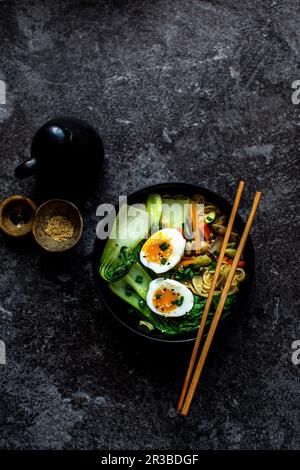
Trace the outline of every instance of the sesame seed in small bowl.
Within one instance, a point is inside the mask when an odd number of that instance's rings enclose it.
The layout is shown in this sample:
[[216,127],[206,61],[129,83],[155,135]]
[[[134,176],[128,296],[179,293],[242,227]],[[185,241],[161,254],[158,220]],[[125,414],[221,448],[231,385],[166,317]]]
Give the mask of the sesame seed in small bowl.
[[79,210],[74,204],[68,201],[60,199],[53,199],[45,202],[37,209],[33,227],[33,234],[37,242],[41,247],[50,252],[63,252],[68,250],[75,246],[81,238],[83,227],[83,221]]

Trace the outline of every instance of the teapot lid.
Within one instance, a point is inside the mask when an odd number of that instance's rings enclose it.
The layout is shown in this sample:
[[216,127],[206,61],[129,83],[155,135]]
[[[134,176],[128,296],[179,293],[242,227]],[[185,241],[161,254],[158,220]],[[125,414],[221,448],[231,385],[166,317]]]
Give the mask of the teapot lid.
[[46,153],[63,150],[71,143],[73,135],[71,131],[67,128],[57,125],[53,123],[49,124],[47,123],[38,130],[33,138],[31,148],[31,153],[33,158],[38,158],[40,153]]

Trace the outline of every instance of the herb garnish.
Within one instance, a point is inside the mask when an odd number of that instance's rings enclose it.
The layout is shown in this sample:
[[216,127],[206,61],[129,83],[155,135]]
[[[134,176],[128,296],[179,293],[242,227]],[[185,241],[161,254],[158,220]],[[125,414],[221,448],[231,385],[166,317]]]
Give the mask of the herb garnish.
[[131,286],[127,284],[125,290],[127,296],[130,297],[132,296],[133,292],[133,290]]
[[162,251],[166,251],[169,247],[169,244],[165,242],[163,242],[163,243],[159,245],[159,247]]
[[170,303],[173,305],[181,306],[182,305],[184,300],[184,296],[181,296],[180,298],[173,301]]

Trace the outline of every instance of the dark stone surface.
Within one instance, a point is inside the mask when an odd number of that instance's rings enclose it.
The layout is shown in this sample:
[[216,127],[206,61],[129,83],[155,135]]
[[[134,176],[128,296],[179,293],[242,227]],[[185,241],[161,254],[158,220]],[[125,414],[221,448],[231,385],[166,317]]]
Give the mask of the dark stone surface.
[[[18,1],[0,1],[0,77],[7,82],[7,106],[0,106],[0,177],[1,199],[17,192],[42,201],[44,197],[33,179],[18,182],[13,175],[14,167],[27,156],[31,138],[37,127],[53,115],[73,114],[91,122],[103,136],[106,149],[105,169],[95,197],[89,199],[82,210],[85,222],[84,236],[74,253],[58,258],[45,255],[32,241],[17,247],[0,239],[0,339],[5,340],[7,348],[7,366],[0,366],[0,448],[61,449],[66,448],[97,449],[261,449],[300,448],[299,408],[299,367],[291,363],[291,342],[300,338],[297,252],[299,248],[295,227],[299,222],[297,191],[299,176],[299,108],[291,102],[291,83],[300,78],[300,5],[298,1],[218,0],[205,2],[176,0],[62,1]],[[122,338],[105,314],[92,280],[91,255],[95,234],[96,208],[99,203],[116,201],[118,196],[149,184],[166,181],[188,181],[204,185],[232,200],[239,178],[245,178],[246,188],[241,213],[247,215],[255,189],[262,189],[263,197],[252,234],[257,255],[257,279],[246,314],[221,337],[211,355],[189,417],[185,420],[174,412],[183,376],[187,352],[149,354],[142,344],[134,345]]]

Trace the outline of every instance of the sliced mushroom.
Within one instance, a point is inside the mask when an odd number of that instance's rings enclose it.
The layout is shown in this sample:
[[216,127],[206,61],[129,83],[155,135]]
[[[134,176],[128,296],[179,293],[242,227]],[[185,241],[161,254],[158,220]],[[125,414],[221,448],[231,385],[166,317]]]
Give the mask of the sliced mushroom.
[[225,226],[226,225],[227,217],[224,215],[222,215],[218,218],[217,223],[219,225]]
[[[195,240],[191,241],[187,241],[185,247],[185,255],[191,255],[196,253],[196,244]],[[203,254],[207,253],[210,247],[210,245],[208,242],[204,241],[200,241],[199,243],[198,254]]]
[[238,234],[234,232],[231,232],[229,240],[231,242],[237,242],[238,240]]
[[226,227],[222,225],[216,224],[212,224],[212,227],[213,231],[219,235],[223,235],[224,236],[226,232]]
[[219,254],[220,252],[223,240],[223,237],[219,236],[217,236],[212,246],[209,250],[209,253],[214,254]]
[[185,252],[184,250],[185,255],[191,255],[192,253],[193,242],[189,241],[187,241],[185,245]]

